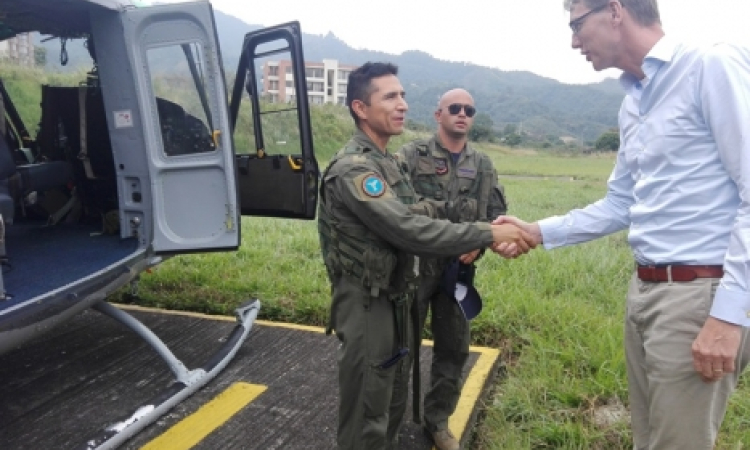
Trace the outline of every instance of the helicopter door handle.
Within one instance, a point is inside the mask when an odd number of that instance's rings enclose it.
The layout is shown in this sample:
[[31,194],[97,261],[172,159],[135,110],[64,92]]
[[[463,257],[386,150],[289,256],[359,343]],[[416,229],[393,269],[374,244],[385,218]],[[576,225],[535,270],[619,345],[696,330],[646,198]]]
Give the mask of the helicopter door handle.
[[212,133],[212,138],[214,145],[215,148],[219,148],[219,139],[221,134],[221,130],[214,130]]

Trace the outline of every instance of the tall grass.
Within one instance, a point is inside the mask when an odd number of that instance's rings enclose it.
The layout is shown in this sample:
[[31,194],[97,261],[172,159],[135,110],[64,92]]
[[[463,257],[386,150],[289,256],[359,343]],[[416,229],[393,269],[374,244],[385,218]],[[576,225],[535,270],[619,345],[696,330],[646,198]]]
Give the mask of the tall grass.
[[[622,326],[625,291],[634,266],[624,231],[589,243],[553,251],[536,250],[524,257],[508,262],[488,253],[479,263],[477,283],[486,305],[472,325],[473,343],[501,349],[502,369],[475,433],[471,449],[632,449],[627,410],[627,389],[622,340]],[[237,253],[182,256],[171,259],[142,279],[140,304],[225,314],[247,297],[256,296],[262,300],[261,318],[321,326],[326,325],[330,293],[319,251],[315,222],[246,217],[243,221],[243,244]],[[583,206],[603,196],[614,155],[579,157],[527,151],[515,151],[495,146],[484,148],[494,159],[510,201],[510,213],[531,221]],[[750,392],[744,379],[738,393],[733,397],[716,449],[744,449],[750,440]],[[523,177],[512,167],[524,167]]]
[[[588,243],[549,252],[538,249],[518,260],[505,261],[489,253],[478,262],[477,284],[485,303],[483,312],[472,322],[473,343],[501,349],[502,370],[483,409],[483,419],[474,431],[473,449],[632,449],[627,412],[627,391],[622,339],[622,326],[625,291],[634,264],[623,232]],[[261,319],[324,326],[327,322],[330,290],[320,256],[316,222],[247,217],[242,219],[242,244],[237,252],[175,256],[142,276],[136,299],[121,291],[112,300],[137,302],[142,305],[229,315],[248,296],[262,299]],[[493,159],[509,199],[510,213],[530,221],[581,207],[603,196],[614,155],[581,155],[506,148],[489,144],[481,146]],[[39,119],[40,83],[74,85],[85,74],[59,75],[0,67],[0,73],[31,131]],[[311,110],[316,152],[322,167],[350,136],[353,129],[347,109],[326,104]],[[750,388],[745,377],[731,403],[717,445],[718,450],[750,449]],[[408,131],[388,145],[393,150],[418,135]],[[243,109],[237,129],[249,134],[249,113]],[[238,147],[252,149],[251,140],[246,133],[234,137]]]

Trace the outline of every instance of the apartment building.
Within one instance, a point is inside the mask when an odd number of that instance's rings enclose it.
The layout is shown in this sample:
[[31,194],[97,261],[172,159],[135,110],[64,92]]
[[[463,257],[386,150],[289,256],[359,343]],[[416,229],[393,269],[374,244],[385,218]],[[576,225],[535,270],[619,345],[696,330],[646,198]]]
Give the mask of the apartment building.
[[[305,62],[305,73],[309,104],[335,103],[345,105],[346,93],[349,73],[358,67],[356,66],[339,64],[337,60],[325,59],[321,62]],[[268,61],[263,66],[262,95],[273,102],[292,103],[296,101],[296,94],[294,86],[294,78],[292,72],[291,62],[286,60]]]
[[0,60],[9,60],[17,64],[27,66],[34,66],[35,62],[33,38],[30,33],[24,33],[4,41],[0,41]]

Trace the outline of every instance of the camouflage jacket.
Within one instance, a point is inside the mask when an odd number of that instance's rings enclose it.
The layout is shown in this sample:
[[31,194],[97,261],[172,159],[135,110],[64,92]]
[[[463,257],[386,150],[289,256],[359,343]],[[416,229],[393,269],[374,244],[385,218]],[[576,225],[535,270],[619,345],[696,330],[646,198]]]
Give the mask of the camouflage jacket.
[[404,255],[415,255],[437,257],[459,254],[488,245],[492,242],[492,233],[489,224],[454,224],[444,220],[435,220],[425,215],[419,204],[414,204],[417,198],[408,176],[401,168],[393,156],[380,150],[363,132],[359,131],[333,158],[323,175],[319,205],[318,224],[322,255],[332,281],[342,273],[362,280],[362,285],[375,296],[381,293],[396,294],[404,290],[411,276],[412,266]]
[[491,221],[508,211],[503,186],[497,182],[497,174],[489,157],[467,145],[460,155],[458,161],[454,163],[450,152],[442,146],[437,135],[428,140],[420,139],[407,144],[399,150],[397,156],[403,167],[409,173],[416,191],[421,198],[452,202],[471,200],[462,211],[461,217],[456,218],[459,222]]

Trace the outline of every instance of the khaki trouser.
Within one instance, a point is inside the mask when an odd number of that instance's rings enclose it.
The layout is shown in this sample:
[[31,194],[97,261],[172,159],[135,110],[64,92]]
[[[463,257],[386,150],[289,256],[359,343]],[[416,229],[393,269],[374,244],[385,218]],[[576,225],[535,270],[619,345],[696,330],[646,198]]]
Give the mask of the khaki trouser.
[[[332,315],[335,325],[336,336],[341,342],[338,353],[339,408],[338,417],[338,448],[344,450],[379,450],[395,448],[408,398],[409,371],[411,363],[411,353],[392,366],[384,369],[379,366],[394,355],[399,348],[392,302],[383,296],[372,298],[359,281],[347,276],[342,276],[333,281],[333,300]],[[413,334],[407,331],[407,339]]]
[[750,349],[745,328],[737,358],[737,369],[735,373],[728,373],[719,381],[712,383],[703,382],[693,366],[691,346],[708,317],[719,279],[700,278],[690,282],[656,283],[640,281],[634,274],[629,287],[624,331],[633,437],[636,450],[708,450],[712,449],[725,413],[729,397],[736,387],[740,375],[750,359]]
[[424,425],[432,431],[448,428],[448,420],[453,413],[459,400],[464,380],[463,375],[463,368],[469,356],[470,336],[470,323],[465,318],[455,300],[444,295],[440,287],[441,276],[423,277],[420,283],[417,299],[419,303],[420,319],[420,329],[424,328],[428,310],[431,310],[431,327],[434,343],[430,375],[430,383],[426,388],[424,403]]

